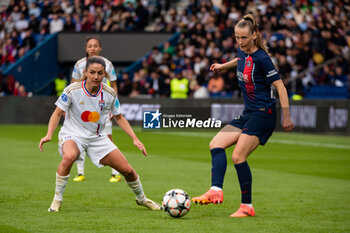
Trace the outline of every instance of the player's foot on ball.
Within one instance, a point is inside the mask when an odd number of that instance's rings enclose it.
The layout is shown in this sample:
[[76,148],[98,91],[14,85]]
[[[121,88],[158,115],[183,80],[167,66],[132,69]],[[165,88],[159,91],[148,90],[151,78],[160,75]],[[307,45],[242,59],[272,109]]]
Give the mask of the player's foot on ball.
[[50,212],[59,212],[60,207],[62,203],[62,201],[59,201],[54,199],[51,204],[48,210]]
[[136,199],[136,203],[141,206],[144,206],[151,210],[161,210],[164,208],[161,205],[147,198],[145,200],[141,201],[140,201]]
[[85,179],[84,175],[80,174],[78,174],[73,180],[73,181],[80,182],[85,180]]
[[121,175],[111,175],[110,180],[109,178],[109,182],[113,182],[112,183],[116,182],[120,182],[122,179]]
[[255,212],[253,207],[249,207],[248,205],[242,204],[241,204],[240,208],[234,213],[229,216],[232,217],[246,217],[251,216],[251,217],[255,216]]
[[200,204],[210,204],[208,203],[221,204],[223,201],[223,192],[222,190],[218,191],[212,190],[214,189],[209,189],[207,192],[202,195],[201,196],[192,198],[192,200],[195,204],[199,203]]

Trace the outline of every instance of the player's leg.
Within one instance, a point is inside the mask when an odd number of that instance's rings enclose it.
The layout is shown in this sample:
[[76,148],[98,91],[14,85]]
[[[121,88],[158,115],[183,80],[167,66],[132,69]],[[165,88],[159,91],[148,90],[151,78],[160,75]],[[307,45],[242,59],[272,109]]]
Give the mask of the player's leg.
[[63,158],[58,166],[56,176],[56,182],[54,199],[49,208],[48,211],[53,212],[58,212],[63,200],[63,195],[68,181],[71,168],[75,160],[76,160],[80,153],[79,149],[75,141],[73,140],[68,140],[63,143],[61,150],[60,148],[60,152]]
[[[109,180],[109,182],[115,183],[113,182],[118,182],[122,181],[122,178],[120,174],[116,169],[112,168],[111,167],[112,172],[111,170],[111,176]],[[108,138],[113,142],[113,139],[112,134],[108,134]]]
[[[111,119],[108,114],[106,121],[105,130],[109,139],[113,142],[112,131],[112,123]],[[112,168],[111,174],[111,178],[110,176],[109,182],[119,182],[123,179],[122,178],[118,171]]]
[[211,188],[205,193],[201,196],[192,198],[193,202],[202,204],[206,204],[210,203],[219,204],[223,202],[223,193],[222,189],[227,166],[227,161],[225,151],[226,148],[236,143],[241,133],[241,129],[238,128],[231,125],[227,125],[220,130],[217,134],[211,141],[209,145],[212,159],[212,177]]
[[152,210],[160,210],[163,208],[159,204],[147,198],[143,190],[139,177],[136,172],[132,167],[124,156],[118,148],[112,151],[107,155],[100,160],[100,164],[107,165],[115,169],[121,173],[124,177],[128,185],[134,193],[136,197],[137,204],[142,205]]
[[251,196],[252,178],[251,171],[247,161],[248,156],[257,148],[260,142],[258,137],[254,135],[249,135],[242,133],[235,147],[232,155],[232,159],[234,163],[239,181],[240,186],[241,190],[241,206],[235,213],[230,216],[233,217],[239,217],[254,216],[255,214],[252,204]]
[[72,180],[78,182],[83,181],[85,180],[84,169],[84,165],[85,161],[86,153],[84,150],[81,154],[80,152],[80,158],[76,161],[77,167],[77,176]]
[[239,181],[241,190],[241,207],[230,217],[237,217],[256,216],[252,205],[251,191],[252,181],[252,175],[247,160],[248,156],[257,148],[259,144],[264,145],[272,134],[275,128],[276,124],[276,115],[274,107],[265,111],[250,113],[247,117],[248,119],[244,125],[242,133],[235,147],[232,155],[232,159],[234,163]]

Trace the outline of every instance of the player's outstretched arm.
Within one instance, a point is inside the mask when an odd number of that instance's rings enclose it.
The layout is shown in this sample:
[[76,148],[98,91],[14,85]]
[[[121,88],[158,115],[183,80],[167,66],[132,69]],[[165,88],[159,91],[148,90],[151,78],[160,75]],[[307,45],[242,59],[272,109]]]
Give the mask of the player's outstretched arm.
[[283,126],[284,130],[288,132],[293,130],[294,126],[290,116],[289,106],[289,102],[288,98],[287,91],[281,79],[280,79],[278,80],[277,80],[272,83],[276,88],[278,93],[281,106],[282,110],[283,118]]
[[39,145],[40,152],[41,151],[43,151],[43,144],[50,141],[55,130],[56,129],[59,122],[61,118],[64,113],[64,111],[57,107],[56,107],[55,111],[52,114],[49,121],[48,125],[48,129],[47,133],[45,137],[41,138]]
[[131,127],[129,123],[121,114],[118,115],[114,116],[114,118],[117,123],[128,136],[132,139],[135,146],[140,150],[141,150],[144,155],[147,156],[147,152],[145,147],[141,141],[139,140]]
[[237,66],[237,58],[234,59],[223,64],[215,63],[210,66],[210,71],[214,72],[215,73],[222,71],[223,71],[233,68]]

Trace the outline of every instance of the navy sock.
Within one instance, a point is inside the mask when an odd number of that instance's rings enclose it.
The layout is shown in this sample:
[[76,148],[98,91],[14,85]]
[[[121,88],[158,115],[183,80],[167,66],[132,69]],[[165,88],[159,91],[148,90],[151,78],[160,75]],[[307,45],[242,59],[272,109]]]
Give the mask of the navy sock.
[[212,186],[214,186],[222,188],[225,174],[227,166],[227,161],[225,151],[225,149],[221,148],[215,148],[210,150],[212,158]]
[[241,195],[242,195],[241,199],[241,203],[245,203],[248,204],[252,202],[251,197],[252,177],[250,168],[247,162],[247,161],[244,162],[239,164],[235,164],[235,166],[237,173],[241,189]]

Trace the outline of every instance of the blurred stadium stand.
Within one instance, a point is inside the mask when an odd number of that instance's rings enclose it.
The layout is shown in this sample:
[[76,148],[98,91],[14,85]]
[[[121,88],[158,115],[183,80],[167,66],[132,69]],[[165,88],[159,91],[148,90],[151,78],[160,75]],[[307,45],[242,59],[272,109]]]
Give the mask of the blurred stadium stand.
[[[349,98],[350,50],[350,1],[278,1],[265,1],[261,0],[249,1],[216,1],[202,0],[156,1],[152,0],[134,1],[99,1],[44,0],[39,1],[11,0],[1,6],[0,13],[2,20],[0,25],[1,65],[2,70],[0,90],[1,95],[10,95],[18,92],[19,85],[10,88],[7,79],[9,69],[16,63],[16,67],[22,67],[29,54],[35,55],[33,48],[38,49],[44,43],[49,43],[48,37],[51,32],[66,32],[115,33],[135,31],[139,32],[146,31],[177,33],[178,41],[158,43],[147,49],[149,50],[133,64],[126,62],[115,63],[117,70],[121,72],[118,83],[122,95],[132,97],[170,97],[170,80],[174,78],[176,70],[189,80],[189,97],[239,98],[240,94],[234,70],[214,77],[207,69],[212,62],[224,62],[235,57],[237,46],[234,42],[233,32],[235,23],[246,13],[253,13],[259,23],[259,30],[268,43],[273,60],[278,68],[291,96],[297,94],[305,98],[340,99]],[[50,93],[30,86],[37,81],[38,77],[34,76],[35,72],[23,72],[27,75],[26,80],[14,74],[15,79],[36,95]],[[72,64],[59,63],[60,70],[54,75],[47,73],[46,82],[63,73],[69,79]],[[212,79],[224,79],[224,85],[219,85],[220,89],[207,89]],[[113,50],[113,47],[104,47],[104,50]],[[43,82],[40,87],[50,86]]]

